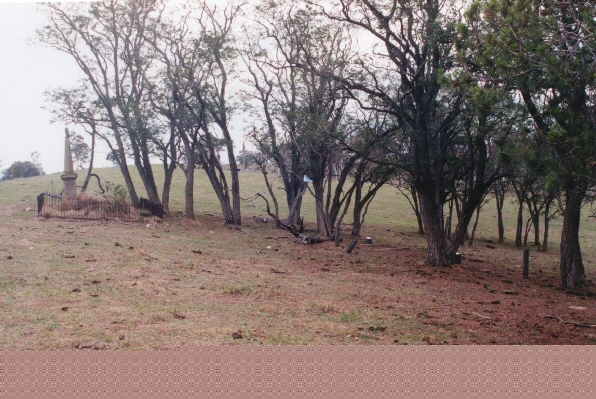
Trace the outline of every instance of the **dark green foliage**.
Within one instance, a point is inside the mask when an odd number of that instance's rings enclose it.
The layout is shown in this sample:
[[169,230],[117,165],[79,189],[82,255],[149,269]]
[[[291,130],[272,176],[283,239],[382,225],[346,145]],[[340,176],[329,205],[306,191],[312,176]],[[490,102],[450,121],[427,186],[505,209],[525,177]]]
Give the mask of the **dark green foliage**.
[[43,175],[44,174],[40,167],[29,161],[22,162],[18,161],[13,163],[10,167],[2,172],[2,180],[9,180],[17,178],[24,178]]

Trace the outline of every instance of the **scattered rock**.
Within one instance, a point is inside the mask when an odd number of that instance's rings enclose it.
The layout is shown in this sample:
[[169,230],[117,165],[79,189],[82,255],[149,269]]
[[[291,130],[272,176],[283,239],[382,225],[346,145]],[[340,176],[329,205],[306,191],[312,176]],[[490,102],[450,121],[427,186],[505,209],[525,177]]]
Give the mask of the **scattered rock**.
[[88,246],[91,245],[87,242],[84,243],[85,246]]
[[576,306],[569,306],[569,309],[581,311],[586,310],[586,307]]
[[99,284],[100,282],[100,280],[92,280],[92,282],[90,283],[95,284]]
[[27,212],[30,211],[31,211],[32,208],[30,207],[27,207],[27,208],[23,210]]
[[378,332],[382,332],[386,330],[386,327],[378,326],[371,326],[367,328],[369,331]]
[[91,268],[86,271],[91,272],[95,270],[94,268]]
[[488,274],[492,274],[492,271],[489,269],[484,269],[483,272]]
[[87,259],[86,262],[89,263],[96,262],[96,259]]
[[493,300],[495,301],[491,301],[491,304],[495,304],[496,305],[502,303],[498,300]]
[[241,339],[243,338],[242,334],[238,333],[239,332],[235,332],[232,334],[232,338],[235,339]]
[[91,297],[99,297],[99,294],[90,294]]
[[325,272],[329,272],[331,270],[327,268],[321,268],[320,270]]
[[503,294],[512,295],[519,295],[519,293],[515,291],[505,290],[501,292],[505,293]]
[[63,311],[68,311],[68,307],[66,306],[65,306],[60,309]]
[[185,319],[186,317],[186,316],[177,312],[174,312],[173,315],[174,318],[179,319]]
[[202,251],[200,250],[193,250],[190,252],[197,254],[202,254]]
[[8,255],[7,258],[8,259],[10,260],[14,258],[13,257],[12,255]]
[[74,293],[80,292],[82,291],[78,288],[75,288],[70,291]]
[[505,279],[501,281],[504,283],[509,284],[513,284],[513,281]]
[[124,340],[125,339],[125,335],[123,334],[122,333],[119,337],[119,340]]
[[511,306],[520,306],[520,304],[516,302],[511,302]]
[[200,286],[201,291],[202,290],[205,290],[207,288],[204,286]]
[[491,249],[495,249],[496,247],[492,245],[486,245],[486,247]]
[[118,247],[122,245],[118,242],[116,242],[115,245],[117,247]]
[[65,254],[64,253],[63,258],[71,259],[76,258],[76,256],[71,254]]
[[272,246],[267,246],[266,249],[272,249]]
[[24,331],[23,335],[28,336],[33,334],[34,333],[30,330],[25,330],[27,331]]
[[108,349],[109,345],[105,342],[104,341],[94,340],[95,341],[90,341],[82,343],[80,343],[75,347],[78,349],[84,349],[103,350]]
[[422,279],[415,279],[414,282],[418,284],[426,284],[427,282],[426,280]]
[[135,248],[133,246],[128,246],[130,247],[127,249],[132,250]]

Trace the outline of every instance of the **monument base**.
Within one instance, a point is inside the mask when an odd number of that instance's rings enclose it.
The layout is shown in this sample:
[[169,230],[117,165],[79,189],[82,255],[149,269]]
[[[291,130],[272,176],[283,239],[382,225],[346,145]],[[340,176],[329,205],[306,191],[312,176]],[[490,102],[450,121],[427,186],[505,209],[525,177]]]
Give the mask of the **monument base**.
[[63,198],[74,200],[78,199],[77,198],[77,191],[76,182],[78,175],[77,173],[68,173],[60,176],[63,181],[64,185],[64,189]]

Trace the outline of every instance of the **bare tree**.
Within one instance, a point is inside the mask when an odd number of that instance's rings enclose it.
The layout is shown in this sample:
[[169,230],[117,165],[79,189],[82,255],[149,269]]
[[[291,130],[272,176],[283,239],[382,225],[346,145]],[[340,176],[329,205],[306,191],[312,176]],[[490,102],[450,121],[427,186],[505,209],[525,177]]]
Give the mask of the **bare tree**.
[[[296,66],[308,59],[318,67],[342,76],[351,54],[351,42],[350,31],[330,24],[297,5],[288,5],[261,3],[259,7],[252,36],[245,28],[246,43],[243,55],[250,77],[244,81],[252,87],[247,96],[259,102],[260,107],[252,110],[265,122],[261,125],[253,125],[250,136],[260,152],[267,154],[278,166],[285,189],[289,212],[287,223],[295,223],[299,220],[302,197],[309,190],[315,198],[318,232],[327,237],[332,235],[341,204],[348,198],[347,192],[342,193],[346,178],[354,167],[357,156],[346,153],[335,137],[343,134],[347,124],[346,114],[349,100],[342,85],[333,79]],[[335,178],[337,185],[333,189],[332,182]],[[309,179],[312,183],[312,188],[306,183]]]

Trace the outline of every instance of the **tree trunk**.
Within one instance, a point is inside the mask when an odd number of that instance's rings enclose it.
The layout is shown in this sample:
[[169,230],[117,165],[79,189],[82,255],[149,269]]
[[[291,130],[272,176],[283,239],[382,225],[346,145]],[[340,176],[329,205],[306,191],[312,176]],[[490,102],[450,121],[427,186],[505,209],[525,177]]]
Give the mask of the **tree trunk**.
[[[177,165],[177,155],[175,127],[171,124],[170,127],[170,138],[168,143],[163,150],[164,183],[162,190],[162,206],[166,214],[170,213],[169,207],[170,194],[173,176]],[[167,155],[169,150],[169,156]],[[168,165],[168,159],[170,160]]]
[[148,153],[142,150],[140,158],[135,157],[135,165],[142,180],[146,191],[150,201],[162,204],[161,203],[158,192],[151,166]]
[[585,195],[585,188],[581,187],[581,183],[575,179],[566,189],[566,203],[564,215],[562,235],[560,247],[561,251],[561,258],[560,265],[562,288],[569,288],[582,287],[585,283],[585,274],[579,240],[579,234],[581,210],[582,202]]
[[447,247],[446,236],[443,224],[443,217],[442,204],[436,204],[433,193],[426,192],[419,190],[419,199],[421,216],[424,224],[427,242],[427,255],[426,262],[433,266],[450,266],[452,260],[447,251]]
[[363,185],[359,184],[360,175],[356,176],[357,181],[354,197],[353,222],[351,235],[355,237],[359,237],[362,224],[361,218],[362,212],[364,205],[362,202],[362,186]]
[[497,189],[495,189],[495,194],[497,205],[498,230],[498,241],[496,241],[500,243],[504,242],[504,227],[503,214],[504,198],[504,194],[502,195],[499,193]]
[[137,194],[131,177],[130,172],[126,163],[126,158],[122,149],[121,154],[116,153],[114,157],[116,160],[123,176],[132,203],[136,208],[139,204],[139,198]]
[[519,247],[518,248],[522,246],[523,226],[523,205],[524,205],[522,201],[519,201],[518,215],[517,219],[516,234],[515,243],[515,247]]
[[187,218],[195,220],[194,203],[194,181],[195,173],[194,160],[194,156],[188,159],[188,164],[185,173],[186,180],[185,183],[185,213]]
[[228,157],[229,164],[231,172],[232,184],[232,209],[234,217],[234,224],[241,225],[241,211],[240,206],[241,202],[240,195],[240,189],[238,168],[234,153],[232,140],[230,134],[227,129],[222,128],[222,130],[226,139],[226,145]]
[[326,237],[331,237],[332,229],[329,222],[327,214],[325,211],[324,195],[325,191],[323,181],[318,181],[313,183],[314,187],[315,201],[316,208],[317,226],[319,234]]
[[480,207],[478,207],[476,211],[476,216],[475,221],[470,239],[468,245],[471,246],[472,246],[474,241],[475,235],[479,219]]
[[86,190],[90,181],[92,173],[94,160],[95,146],[95,130],[94,130],[91,136],[92,141],[91,150],[90,160],[89,164],[88,171],[86,178],[82,187],[82,192],[83,194]]
[[551,202],[547,202],[545,205],[544,227],[544,230],[542,250],[544,252],[548,252],[549,227],[549,223],[550,219],[549,215]]
[[540,231],[539,227],[540,219],[540,212],[537,210],[533,216],[534,234],[534,245],[540,247],[541,243],[540,242]]
[[162,205],[164,212],[168,214],[170,213],[169,206],[171,186],[172,181],[175,168],[175,164],[170,164],[165,170],[165,177],[162,192]]
[[185,213],[186,217],[193,220],[195,219],[194,204],[194,190],[195,168],[196,161],[195,146],[191,145],[190,141],[183,135],[181,135],[184,143],[184,147],[186,155],[187,163],[185,173]]
[[298,191],[291,204],[289,208],[289,214],[286,223],[292,225],[298,223],[300,218],[300,211],[302,202],[302,198],[307,189],[307,183],[303,182],[301,187]]
[[418,227],[418,234],[424,237],[425,233],[424,227],[420,213],[418,197],[415,189],[412,189],[411,194],[412,192],[412,199],[414,206],[414,211],[417,219]]

